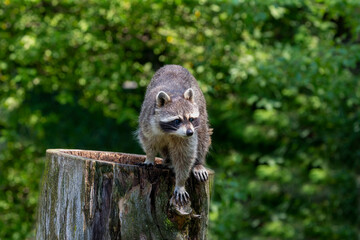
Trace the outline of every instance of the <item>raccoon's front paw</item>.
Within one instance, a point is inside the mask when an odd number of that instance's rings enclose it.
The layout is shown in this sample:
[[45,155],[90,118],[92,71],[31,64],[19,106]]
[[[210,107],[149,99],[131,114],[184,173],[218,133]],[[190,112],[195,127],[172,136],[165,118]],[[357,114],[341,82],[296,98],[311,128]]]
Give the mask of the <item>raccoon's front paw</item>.
[[203,182],[207,180],[208,180],[208,173],[206,169],[203,165],[195,165],[192,170],[193,173],[197,180],[198,180],[202,182]]
[[147,157],[144,163],[146,165],[154,165],[154,160],[156,159],[149,159]]
[[175,187],[174,194],[176,204],[178,204],[182,206],[188,203],[188,202],[190,198],[189,194],[186,192],[185,187]]

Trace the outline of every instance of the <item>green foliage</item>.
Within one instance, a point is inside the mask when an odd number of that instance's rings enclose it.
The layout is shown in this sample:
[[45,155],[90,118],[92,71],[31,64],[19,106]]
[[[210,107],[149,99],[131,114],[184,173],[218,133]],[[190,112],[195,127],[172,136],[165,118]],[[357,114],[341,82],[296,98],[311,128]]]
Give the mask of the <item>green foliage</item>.
[[46,148],[77,148],[142,153],[132,134],[137,125],[137,118],[146,87],[156,69],[165,64],[179,64],[188,68],[198,80],[207,98],[211,125],[214,129],[213,147],[207,163],[217,171],[211,208],[210,239],[358,239],[360,235],[359,175],[360,169],[360,89],[358,80],[360,73],[360,2],[356,0],[311,0],[180,1],[109,1],[39,0],[25,1],[5,0],[0,3],[0,239],[25,239],[34,235],[35,212]]

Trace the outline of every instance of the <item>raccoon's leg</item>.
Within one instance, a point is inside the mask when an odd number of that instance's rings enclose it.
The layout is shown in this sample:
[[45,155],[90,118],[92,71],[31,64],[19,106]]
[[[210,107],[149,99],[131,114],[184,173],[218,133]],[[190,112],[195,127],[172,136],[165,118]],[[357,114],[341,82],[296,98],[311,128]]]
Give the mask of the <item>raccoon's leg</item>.
[[207,154],[211,141],[210,136],[213,130],[206,127],[198,130],[198,148],[196,160],[194,165],[192,171],[196,179],[203,182],[207,180],[208,178],[208,173],[205,167],[204,168],[206,154]]
[[173,161],[173,165],[175,173],[176,181],[174,193],[175,197],[175,201],[179,204],[182,205],[186,204],[189,200],[190,197],[185,188],[185,184],[187,179],[188,179],[191,168],[192,165],[194,161],[189,162],[189,159],[185,160],[174,159]]
[[139,131],[139,139],[143,149],[145,151],[146,155],[146,159],[144,163],[144,164],[149,165],[154,165],[155,158],[157,153],[156,150],[155,146],[153,146],[149,140],[145,137],[141,131]]
[[156,150],[155,152],[154,149],[150,148],[146,150],[146,159],[144,163],[144,164],[149,165],[154,165],[155,158],[156,154]]
[[160,149],[160,155],[162,156],[163,160],[163,165],[164,165],[169,168],[173,167],[171,165],[171,161],[168,148],[169,147],[165,146],[164,147]]
[[190,197],[186,190],[185,189],[185,184],[195,160],[196,154],[196,148],[190,149],[193,148],[188,146],[183,149],[177,149],[177,152],[172,153],[170,154],[171,156],[172,164],[175,174],[176,179],[176,183],[174,193],[176,203],[182,205],[183,205],[189,202]]

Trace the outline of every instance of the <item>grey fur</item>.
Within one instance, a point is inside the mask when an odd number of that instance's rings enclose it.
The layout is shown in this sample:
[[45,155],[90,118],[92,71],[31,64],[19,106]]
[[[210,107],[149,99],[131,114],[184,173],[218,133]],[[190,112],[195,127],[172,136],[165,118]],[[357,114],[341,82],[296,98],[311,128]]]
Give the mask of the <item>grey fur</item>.
[[[189,197],[185,189],[185,183],[191,170],[195,176],[200,181],[206,181],[209,176],[204,166],[206,155],[211,142],[210,137],[211,130],[209,129],[205,98],[195,78],[183,67],[176,65],[166,65],[158,70],[154,75],[147,89],[139,118],[138,138],[147,156],[145,164],[153,164],[155,156],[159,153],[164,158],[165,162],[170,162],[170,165],[174,170],[176,178],[175,195],[175,200],[180,204],[188,203]],[[186,131],[190,132],[194,131],[192,136],[186,136]],[[180,126],[173,120],[178,118],[181,122]]]

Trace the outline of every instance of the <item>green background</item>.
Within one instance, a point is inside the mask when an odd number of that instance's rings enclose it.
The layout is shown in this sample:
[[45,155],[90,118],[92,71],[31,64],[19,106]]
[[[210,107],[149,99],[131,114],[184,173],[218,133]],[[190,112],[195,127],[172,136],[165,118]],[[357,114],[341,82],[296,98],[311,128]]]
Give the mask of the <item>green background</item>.
[[214,130],[212,150],[207,159],[208,165],[216,171],[216,177],[210,215],[209,239],[341,239],[360,239],[360,0],[292,0],[272,1],[254,0],[224,1],[127,1],[77,0],[48,1],[30,0],[26,1],[0,0],[0,239],[16,239],[33,238],[39,187],[44,167],[45,150],[49,148],[70,148],[142,153],[133,135],[137,125],[137,119],[146,87],[155,71],[165,64],[178,64],[187,68],[198,80],[207,100],[210,122]]

